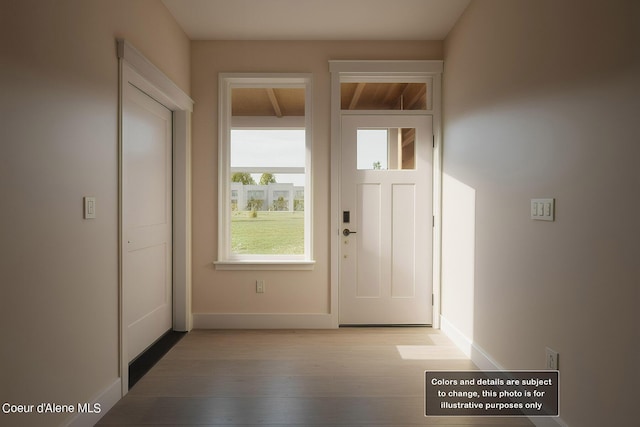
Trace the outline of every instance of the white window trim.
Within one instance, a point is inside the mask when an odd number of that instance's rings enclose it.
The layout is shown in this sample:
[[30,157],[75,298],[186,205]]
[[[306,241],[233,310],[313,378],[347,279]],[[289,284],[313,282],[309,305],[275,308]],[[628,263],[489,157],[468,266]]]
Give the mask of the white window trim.
[[[219,130],[218,213],[218,260],[213,262],[217,270],[309,270],[314,269],[312,233],[313,224],[312,219],[313,208],[312,203],[312,122],[312,75],[295,73],[219,73]],[[303,255],[235,255],[231,254],[230,202],[231,198],[230,179],[231,172],[230,159],[230,132],[232,128],[251,128],[249,124],[231,118],[231,89],[236,88],[257,88],[255,87],[274,88],[305,88],[305,114],[304,119],[306,155],[305,162],[305,174],[304,219],[305,223],[304,236],[305,246]],[[287,122],[282,121],[277,124],[264,123],[260,128],[288,128],[295,123],[300,126],[300,120],[289,118]]]

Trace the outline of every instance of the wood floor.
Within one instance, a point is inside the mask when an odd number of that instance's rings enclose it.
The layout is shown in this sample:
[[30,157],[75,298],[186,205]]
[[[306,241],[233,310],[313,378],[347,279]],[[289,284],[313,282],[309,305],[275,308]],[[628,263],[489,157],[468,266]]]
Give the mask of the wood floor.
[[309,427],[346,426],[532,426],[526,418],[460,417],[424,417],[424,370],[462,370],[476,368],[440,331],[429,328],[342,328],[334,330],[225,331],[198,330],[191,332],[184,338],[102,418],[98,425],[141,426],[304,426]]

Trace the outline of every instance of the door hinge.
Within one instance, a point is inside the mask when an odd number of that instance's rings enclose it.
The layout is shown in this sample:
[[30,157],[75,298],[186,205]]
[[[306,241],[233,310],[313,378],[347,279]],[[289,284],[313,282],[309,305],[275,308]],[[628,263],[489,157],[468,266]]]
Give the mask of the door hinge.
[[432,147],[435,148],[435,137],[436,136],[432,135]]
[[432,216],[432,227],[435,227],[435,216]]
[[432,307],[434,304],[434,295],[432,292]]

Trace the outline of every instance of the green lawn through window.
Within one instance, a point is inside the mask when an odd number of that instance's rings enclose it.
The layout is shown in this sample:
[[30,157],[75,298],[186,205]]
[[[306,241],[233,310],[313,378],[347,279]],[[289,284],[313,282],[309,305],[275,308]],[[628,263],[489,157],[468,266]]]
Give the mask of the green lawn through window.
[[232,213],[231,230],[231,244],[232,254],[285,255],[304,255],[304,212],[280,212],[258,211],[256,217],[252,219],[250,211],[237,211]]

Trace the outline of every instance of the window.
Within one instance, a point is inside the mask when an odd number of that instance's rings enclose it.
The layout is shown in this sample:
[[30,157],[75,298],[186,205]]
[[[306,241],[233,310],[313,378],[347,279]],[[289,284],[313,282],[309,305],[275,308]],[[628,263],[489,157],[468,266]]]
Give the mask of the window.
[[345,82],[341,83],[341,110],[425,110],[429,109],[430,99],[427,92],[427,83],[398,82],[386,83],[361,81],[354,82]]
[[309,268],[313,264],[311,250],[311,212],[310,175],[311,147],[310,109],[311,81],[309,75],[286,75],[221,74],[220,79],[219,194],[219,251],[217,268],[270,268]]
[[358,129],[357,134],[357,169],[362,170],[386,170],[415,169],[415,129],[411,128],[378,128],[376,129]]

